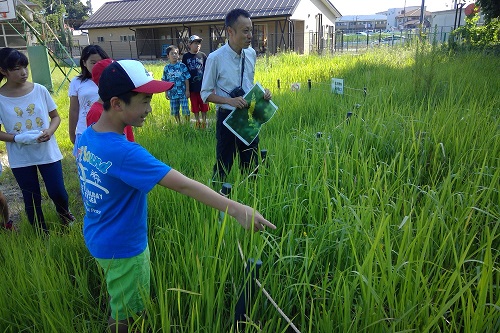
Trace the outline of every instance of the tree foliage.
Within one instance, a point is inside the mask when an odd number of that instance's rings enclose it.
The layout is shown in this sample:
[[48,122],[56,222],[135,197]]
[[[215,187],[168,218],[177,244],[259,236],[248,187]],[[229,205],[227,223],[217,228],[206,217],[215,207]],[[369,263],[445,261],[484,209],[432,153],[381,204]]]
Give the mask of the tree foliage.
[[450,42],[449,44],[452,49],[456,49],[463,48],[461,49],[492,50],[498,53],[500,46],[500,18],[492,18],[487,24],[479,26],[477,24],[479,17],[477,13],[466,18],[466,24],[453,31],[450,37]]
[[496,0],[476,0],[476,5],[480,6],[485,19],[486,24],[487,23],[496,18],[500,18],[500,1]]
[[79,20],[88,18],[90,8],[82,3],[80,0],[35,0],[43,9],[45,13],[49,15],[54,14],[59,14],[64,8],[65,18],[72,20]]

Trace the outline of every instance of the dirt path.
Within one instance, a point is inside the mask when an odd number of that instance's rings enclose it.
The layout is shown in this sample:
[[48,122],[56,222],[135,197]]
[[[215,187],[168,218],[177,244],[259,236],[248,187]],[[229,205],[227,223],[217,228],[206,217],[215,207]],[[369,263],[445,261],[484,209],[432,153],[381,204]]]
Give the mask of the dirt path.
[[20,219],[20,214],[23,212],[24,208],[21,190],[20,189],[12,173],[7,174],[9,167],[6,151],[0,151],[0,162],[2,165],[3,171],[0,177],[0,190],[6,197],[9,208],[10,216],[14,223],[19,223]]

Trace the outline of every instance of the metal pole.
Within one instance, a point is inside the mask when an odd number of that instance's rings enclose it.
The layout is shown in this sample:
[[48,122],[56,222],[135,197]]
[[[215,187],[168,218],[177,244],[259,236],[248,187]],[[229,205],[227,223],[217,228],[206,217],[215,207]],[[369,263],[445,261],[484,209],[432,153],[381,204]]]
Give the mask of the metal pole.
[[422,30],[423,27],[424,19],[425,15],[424,17],[425,7],[425,0],[422,0],[421,8],[420,19],[420,24]]
[[454,27],[454,31],[457,27],[457,23],[458,9],[458,8],[456,0],[455,2],[455,16]]
[[459,28],[461,23],[461,16],[463,8],[465,5],[465,3],[460,3],[458,7],[459,13],[458,19],[457,28]]

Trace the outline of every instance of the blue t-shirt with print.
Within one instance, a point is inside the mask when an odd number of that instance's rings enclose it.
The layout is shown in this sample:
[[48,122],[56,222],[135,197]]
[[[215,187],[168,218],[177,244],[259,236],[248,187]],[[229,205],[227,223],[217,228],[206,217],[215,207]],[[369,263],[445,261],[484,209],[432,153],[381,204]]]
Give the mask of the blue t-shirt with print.
[[147,193],[171,170],[169,166],[158,160],[139,144],[128,141],[124,135],[110,132],[102,133],[94,131],[91,125],[83,134],[78,144],[77,164],[82,196],[86,213],[84,219],[83,232],[86,245],[93,256],[100,259],[121,258],[130,258],[143,252],[147,245]]
[[187,67],[182,62],[178,62],[174,64],[167,64],[164,68],[162,80],[174,83],[173,88],[167,91],[169,99],[179,99],[186,98],[186,86],[185,81],[191,77]]

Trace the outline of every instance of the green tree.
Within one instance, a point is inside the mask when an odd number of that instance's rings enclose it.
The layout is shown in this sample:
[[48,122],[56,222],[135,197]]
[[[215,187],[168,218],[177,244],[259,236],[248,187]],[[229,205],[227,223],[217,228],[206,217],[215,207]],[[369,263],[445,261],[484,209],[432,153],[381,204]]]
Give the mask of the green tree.
[[488,23],[493,19],[498,18],[500,17],[500,1],[496,0],[476,0],[476,5],[480,6],[480,7],[485,19],[485,22]]
[[476,13],[475,15],[471,15],[466,18],[466,25],[460,27],[452,32],[450,36],[449,45],[452,49],[459,50],[457,49],[472,50],[481,50],[492,51],[496,53],[500,52],[500,18],[492,18],[487,24],[478,26],[477,23],[479,19],[479,15]]
[[54,14],[58,13],[60,7],[64,7],[66,15],[65,18],[73,20],[84,19],[88,18],[90,8],[82,3],[80,0],[34,0],[41,5],[47,15]]
[[88,17],[89,8],[83,4],[80,0],[32,0],[39,4],[42,9],[43,16],[45,21],[49,26],[53,32],[57,34],[59,40],[64,46],[72,46],[71,30],[68,26],[74,26],[75,22],[82,21]]

